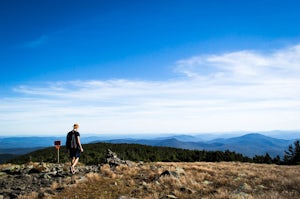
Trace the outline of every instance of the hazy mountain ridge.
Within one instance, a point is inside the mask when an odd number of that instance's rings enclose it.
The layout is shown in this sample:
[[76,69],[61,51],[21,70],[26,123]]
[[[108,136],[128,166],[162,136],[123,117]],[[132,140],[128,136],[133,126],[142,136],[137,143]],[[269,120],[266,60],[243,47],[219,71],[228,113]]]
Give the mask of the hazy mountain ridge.
[[294,140],[287,140],[274,138],[260,134],[256,133],[252,133],[241,136],[230,138],[225,138],[215,139],[207,142],[203,141],[200,142],[182,141],[177,138],[170,138],[162,140],[156,139],[158,140],[128,139],[110,140],[106,140],[106,142],[113,143],[129,143],[144,144],[154,146],[166,146],[170,147],[187,149],[196,150],[203,150],[214,151],[218,150],[223,151],[228,150],[237,152],[247,156],[252,157],[256,155],[265,155],[267,152],[270,156],[274,157],[278,155],[282,157],[290,144],[293,144]]

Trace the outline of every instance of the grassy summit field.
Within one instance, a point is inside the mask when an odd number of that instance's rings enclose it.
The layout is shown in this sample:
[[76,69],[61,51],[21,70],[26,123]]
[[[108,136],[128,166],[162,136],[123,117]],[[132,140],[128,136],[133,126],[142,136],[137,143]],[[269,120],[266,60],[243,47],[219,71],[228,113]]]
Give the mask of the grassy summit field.
[[[167,163],[157,162],[155,163],[149,163],[137,164],[131,167],[123,166],[117,167],[115,171],[112,171],[107,164],[101,167],[99,173],[90,173],[83,182],[79,183],[72,187],[71,186],[52,198],[101,198],[105,199],[126,198],[147,198],[151,199],[170,198],[190,199],[195,198],[257,198],[262,199],[299,198],[300,190],[300,166],[283,166],[262,164],[231,162],[208,163],[204,162],[184,163]],[[160,175],[163,173],[167,175]]]
[[[57,168],[63,168],[62,175],[58,179],[56,175],[49,178],[52,180],[48,187],[32,191],[30,190],[20,197],[24,199],[41,198],[51,198],[58,199],[81,198],[123,199],[144,198],[153,199],[176,198],[183,199],[206,198],[257,198],[262,199],[299,198],[300,192],[300,165],[293,166],[270,164],[261,164],[253,163],[254,159],[249,158],[237,153],[228,151],[206,151],[188,150],[165,147],[156,147],[133,144],[122,144],[97,143],[84,145],[85,150],[80,159],[80,165],[78,165],[78,173],[70,177],[71,174],[67,173],[69,165],[68,155],[63,146],[60,154],[61,165]],[[49,170],[54,170],[50,165],[55,165],[57,153],[55,149],[52,147],[33,152],[19,157],[11,161],[12,164],[20,164],[25,165],[29,162],[44,163]],[[117,166],[115,170],[111,170],[105,160],[107,155],[107,149],[112,149],[121,159],[134,161],[130,167],[125,165]],[[42,178],[53,174],[42,173],[43,174],[36,174]],[[86,171],[89,166],[95,167],[95,169]]]

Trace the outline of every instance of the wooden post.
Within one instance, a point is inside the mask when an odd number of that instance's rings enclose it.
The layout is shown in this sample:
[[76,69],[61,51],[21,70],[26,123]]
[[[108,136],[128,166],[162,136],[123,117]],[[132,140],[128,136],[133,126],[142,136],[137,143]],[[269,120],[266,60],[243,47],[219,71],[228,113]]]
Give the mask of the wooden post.
[[55,141],[54,143],[55,147],[57,150],[57,161],[59,164],[59,150],[61,145],[61,141]]
[[57,158],[59,164],[59,147],[57,150]]

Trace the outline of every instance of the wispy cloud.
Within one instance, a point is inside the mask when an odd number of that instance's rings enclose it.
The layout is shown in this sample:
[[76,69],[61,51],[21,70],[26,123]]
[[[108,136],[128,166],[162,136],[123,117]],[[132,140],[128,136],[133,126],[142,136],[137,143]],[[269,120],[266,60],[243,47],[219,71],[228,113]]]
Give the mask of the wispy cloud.
[[36,133],[41,132],[51,133],[55,132],[62,133],[70,127],[73,122],[80,122],[84,132],[95,133],[130,133],[189,132],[250,130],[292,129],[300,129],[299,119],[300,105],[300,46],[298,45],[266,53],[248,50],[221,54],[195,56],[188,59],[179,60],[176,64],[175,72],[186,75],[182,78],[163,81],[135,81],[124,79],[102,81],[98,80],[84,81],[54,82],[38,86],[21,85],[14,90],[20,96],[1,99],[0,114],[2,130],[13,133],[20,132]]
[[35,48],[40,46],[46,43],[48,39],[48,36],[47,35],[43,35],[31,41],[25,42],[23,46],[23,47],[28,48]]
[[190,77],[195,77],[216,80],[226,79],[228,82],[230,78],[234,81],[251,82],[268,78],[272,78],[287,79],[295,77],[299,77],[300,71],[299,63],[300,59],[300,45],[290,47],[266,53],[251,51],[242,51],[226,53],[218,55],[205,55],[195,56],[189,59],[179,60],[177,63],[176,71],[183,73]]

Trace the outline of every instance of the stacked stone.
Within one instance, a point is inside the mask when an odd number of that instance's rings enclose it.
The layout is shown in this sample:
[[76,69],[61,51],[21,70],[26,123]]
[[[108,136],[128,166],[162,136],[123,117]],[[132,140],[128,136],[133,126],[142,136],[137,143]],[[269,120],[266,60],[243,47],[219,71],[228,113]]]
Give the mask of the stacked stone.
[[124,165],[130,166],[130,167],[132,166],[132,162],[128,160],[122,160],[119,158],[118,157],[116,153],[111,151],[110,149],[107,149],[106,159],[106,163],[108,163],[109,164],[111,169],[115,169],[118,166],[123,164]]

